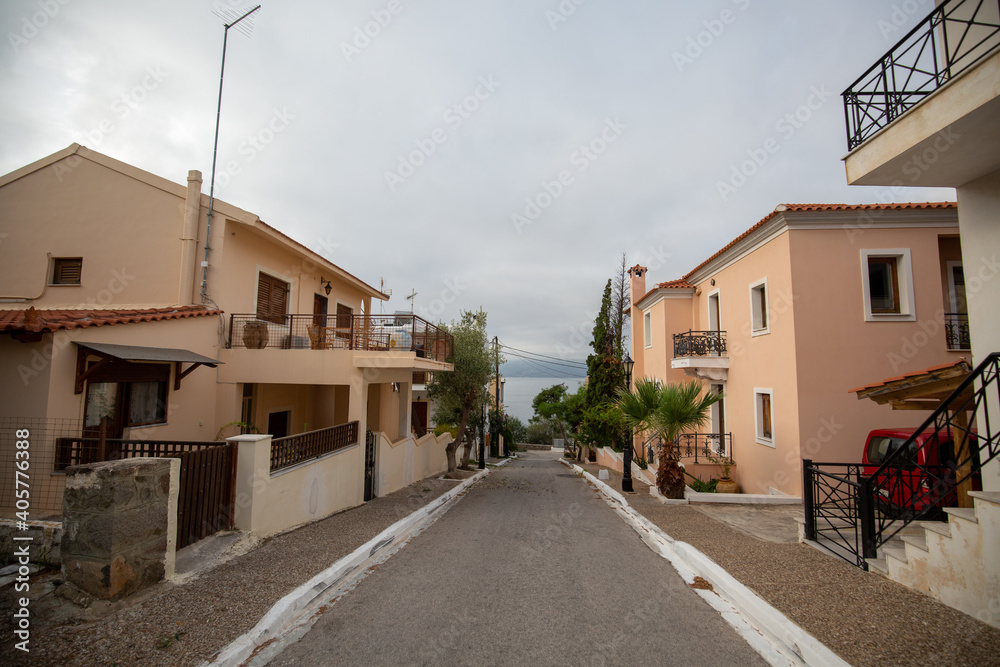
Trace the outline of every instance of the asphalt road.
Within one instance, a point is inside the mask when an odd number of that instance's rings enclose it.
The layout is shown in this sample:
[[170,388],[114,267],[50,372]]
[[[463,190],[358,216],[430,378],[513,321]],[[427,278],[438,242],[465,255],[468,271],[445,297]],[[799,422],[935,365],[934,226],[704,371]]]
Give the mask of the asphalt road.
[[531,453],[479,481],[459,503],[322,614],[310,631],[271,660],[270,665],[478,665],[493,664],[582,665],[629,664],[674,665],[766,664],[713,609],[700,599],[662,558],[652,552],[588,485],[550,455]]

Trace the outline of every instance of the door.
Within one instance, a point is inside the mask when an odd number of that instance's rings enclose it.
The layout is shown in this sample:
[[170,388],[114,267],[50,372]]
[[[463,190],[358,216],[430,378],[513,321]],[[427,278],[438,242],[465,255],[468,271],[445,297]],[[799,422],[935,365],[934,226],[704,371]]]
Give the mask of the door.
[[290,410],[268,413],[268,428],[267,433],[271,435],[273,439],[282,438],[289,435]]
[[313,324],[322,327],[327,326],[326,321],[327,320],[326,316],[328,312],[328,299],[322,295],[314,294],[313,315]]
[[427,431],[427,425],[428,403],[420,401],[412,403],[411,414],[411,421],[412,427],[418,438],[424,436]]
[[365,459],[364,478],[364,501],[369,501],[375,497],[374,490],[374,478],[376,454],[377,436],[370,430],[366,430],[366,437]]
[[718,291],[708,296],[708,304],[709,332],[716,332],[709,335],[708,344],[710,349],[709,356],[720,356],[722,350],[721,333],[720,335],[721,328],[720,305],[720,296]]

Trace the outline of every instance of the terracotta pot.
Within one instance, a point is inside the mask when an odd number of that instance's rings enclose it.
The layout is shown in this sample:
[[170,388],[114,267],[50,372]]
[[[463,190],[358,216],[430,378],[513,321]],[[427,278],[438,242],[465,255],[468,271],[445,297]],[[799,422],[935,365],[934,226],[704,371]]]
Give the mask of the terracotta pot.
[[735,481],[728,477],[723,477],[718,482],[716,486],[717,493],[740,493],[739,486]]
[[268,341],[268,329],[266,323],[257,321],[246,322],[243,331],[243,344],[249,349],[263,349],[266,345]]

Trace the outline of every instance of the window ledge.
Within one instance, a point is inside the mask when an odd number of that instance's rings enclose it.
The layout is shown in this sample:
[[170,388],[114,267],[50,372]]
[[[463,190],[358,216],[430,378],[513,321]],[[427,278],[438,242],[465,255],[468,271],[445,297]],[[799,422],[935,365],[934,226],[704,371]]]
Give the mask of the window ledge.
[[909,322],[916,321],[916,317],[915,314],[907,313],[870,313],[866,312],[865,321],[870,322]]
[[755,337],[765,335],[772,333],[769,327],[760,329],[751,331],[751,337]]
[[776,446],[773,439],[762,438],[758,436],[756,439],[756,443],[765,446],[772,448],[776,448]]

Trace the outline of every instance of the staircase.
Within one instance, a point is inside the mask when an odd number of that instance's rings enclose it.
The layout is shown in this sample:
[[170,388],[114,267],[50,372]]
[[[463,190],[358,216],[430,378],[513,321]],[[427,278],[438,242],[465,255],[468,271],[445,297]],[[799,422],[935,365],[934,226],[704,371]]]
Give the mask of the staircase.
[[[860,464],[803,462],[805,515],[799,537],[865,569],[877,571],[900,583],[930,595],[995,627],[1000,627],[1000,492],[967,491],[974,507],[943,507],[945,521],[926,521],[941,511],[934,501],[955,492],[967,480],[987,467],[987,479],[996,478],[994,459],[1000,456],[1000,427],[996,411],[1000,401],[1000,353],[992,353],[949,395],[907,442],[886,459],[873,473]],[[962,453],[950,465],[920,465],[916,443],[930,433],[923,446],[936,446],[939,435],[955,442]],[[913,496],[887,509],[882,498],[894,498],[891,491],[904,481],[916,479]]]
[[949,605],[1000,629],[1000,492],[973,492],[974,508],[946,508],[948,522],[920,522],[909,526],[879,549],[879,558],[867,559],[870,568],[907,587],[927,594]]

